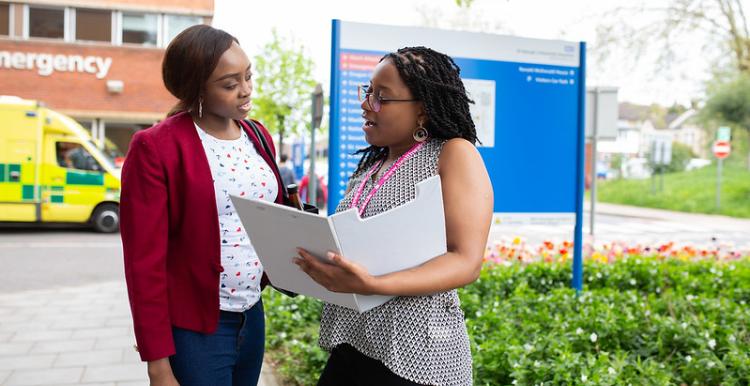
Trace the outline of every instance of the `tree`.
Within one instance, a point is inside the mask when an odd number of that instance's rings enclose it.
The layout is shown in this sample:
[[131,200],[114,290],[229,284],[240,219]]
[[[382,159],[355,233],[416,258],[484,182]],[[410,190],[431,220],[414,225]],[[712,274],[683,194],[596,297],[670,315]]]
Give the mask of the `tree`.
[[[615,45],[623,46],[631,53],[630,57],[637,61],[649,47],[658,46],[659,52],[657,64],[662,66],[654,72],[671,71],[671,65],[681,60],[678,43],[700,41],[707,61],[714,65],[713,86],[708,87],[706,106],[701,112],[703,122],[717,121],[740,127],[750,134],[750,77],[750,30],[743,5],[746,0],[671,0],[642,2],[640,6],[619,7],[608,16],[616,16],[620,20],[605,19],[598,29],[600,48]],[[645,25],[636,25],[628,21],[635,16],[639,19],[651,18]],[[606,58],[608,50],[599,50],[599,59]],[[750,169],[750,154],[747,162]],[[696,34],[703,38],[698,41]]]
[[474,0],[455,0],[456,4],[460,7],[470,8],[473,1]]
[[[740,74],[730,81],[721,83],[709,88],[708,93],[708,98],[702,112],[705,121],[712,121],[743,129],[745,132],[745,137],[750,137],[750,74]],[[750,151],[747,160],[747,166],[750,170]],[[746,144],[746,149],[750,148],[750,144]]]
[[[677,43],[691,42],[697,32],[707,38],[702,47],[709,53],[708,60],[718,60],[726,56],[730,58],[731,67],[738,72],[750,73],[750,32],[743,5],[743,0],[673,0],[664,2],[644,1],[639,5],[619,7],[604,17],[598,28],[599,49],[611,46],[620,46],[628,50],[632,59],[637,61],[645,52],[656,45],[659,51],[658,61],[665,69],[681,59]],[[600,59],[606,58],[610,50],[598,50]],[[632,20],[648,20],[644,23],[636,24]]]
[[274,29],[272,41],[266,44],[254,60],[255,74],[254,82],[255,96],[253,100],[255,108],[253,115],[264,123],[270,132],[279,134],[278,153],[282,152],[284,136],[290,133],[298,133],[309,125],[311,94],[316,83],[312,75],[313,61],[305,55],[303,46],[297,46],[293,40],[283,39]]
[[503,22],[493,14],[489,14],[481,9],[472,6],[473,0],[456,0],[457,9],[453,8],[447,10],[440,6],[440,3],[436,2],[420,4],[416,9],[421,18],[419,25],[426,27],[462,31],[490,33],[511,33]]

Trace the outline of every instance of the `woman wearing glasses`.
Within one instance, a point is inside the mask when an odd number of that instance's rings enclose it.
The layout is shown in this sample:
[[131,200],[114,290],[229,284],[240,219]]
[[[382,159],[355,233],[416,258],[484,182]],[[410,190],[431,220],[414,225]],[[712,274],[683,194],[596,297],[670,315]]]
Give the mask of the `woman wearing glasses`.
[[[371,145],[360,151],[362,158],[349,183],[347,192],[336,212],[356,208],[364,219],[385,212],[414,199],[417,183],[437,174],[441,175],[447,238],[447,252],[415,268],[380,276],[372,276],[361,266],[333,253],[327,255],[332,264],[322,263],[302,249],[296,263],[313,279],[331,291],[351,293],[393,295],[393,300],[364,313],[325,303],[321,320],[320,345],[331,353],[318,385],[472,385],[472,367],[468,336],[456,289],[475,281],[480,273],[493,210],[493,192],[485,166],[474,145],[477,139],[469,108],[470,101],[459,75],[459,68],[450,57],[425,47],[408,47],[384,56],[374,71],[370,84],[360,88],[366,141]],[[374,235],[370,237],[387,239],[388,235]]]

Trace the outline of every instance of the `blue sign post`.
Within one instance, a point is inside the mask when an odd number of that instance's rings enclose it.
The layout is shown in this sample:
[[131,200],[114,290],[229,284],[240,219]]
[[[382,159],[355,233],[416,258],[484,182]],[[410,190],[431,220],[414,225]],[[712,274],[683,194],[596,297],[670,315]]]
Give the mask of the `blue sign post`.
[[292,143],[291,150],[291,161],[293,168],[294,173],[296,177],[300,180],[305,173],[304,167],[305,153],[305,146],[303,138],[299,138]]
[[347,180],[356,168],[359,157],[352,154],[367,146],[362,129],[361,107],[357,97],[357,86],[369,82],[372,71],[384,54],[406,46],[426,46],[450,55],[461,69],[462,79],[474,103],[472,113],[479,139],[478,149],[487,167],[495,191],[494,224],[555,224],[569,227],[574,234],[574,265],[573,286],[580,290],[582,286],[582,252],[585,67],[585,43],[533,39],[422,28],[388,26],[334,21],[332,28],[332,58],[329,159],[329,211],[335,208],[344,195]]

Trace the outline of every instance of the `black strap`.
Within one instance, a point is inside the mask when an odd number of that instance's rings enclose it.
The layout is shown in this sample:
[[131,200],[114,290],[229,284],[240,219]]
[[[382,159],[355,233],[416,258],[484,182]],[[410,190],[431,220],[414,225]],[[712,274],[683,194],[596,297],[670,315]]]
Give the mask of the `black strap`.
[[[275,158],[265,137],[255,123],[251,120],[245,119],[244,122],[246,122],[258,139],[264,151],[268,156],[271,161],[271,166],[279,177],[280,179],[280,174],[278,166],[275,160]],[[282,289],[274,286],[268,281],[269,285],[281,293],[291,297],[295,297],[299,294]],[[281,186],[282,195],[284,205],[289,202],[288,194],[287,190],[282,181]],[[264,272],[264,278],[268,278]],[[260,282],[264,282],[263,278]]]
[[[267,154],[272,163],[271,167],[274,168],[277,175],[281,176],[278,166],[275,160],[275,158],[265,137],[255,123],[252,120],[246,119],[243,121],[248,124],[251,129],[260,142],[264,152]],[[289,201],[287,189],[282,180],[281,187],[283,201],[285,204]]]

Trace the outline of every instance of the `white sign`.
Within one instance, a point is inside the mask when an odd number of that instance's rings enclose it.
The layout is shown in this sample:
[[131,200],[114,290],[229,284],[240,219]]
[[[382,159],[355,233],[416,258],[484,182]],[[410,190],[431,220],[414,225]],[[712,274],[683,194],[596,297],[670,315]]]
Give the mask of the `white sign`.
[[672,137],[667,135],[661,135],[653,137],[652,148],[652,162],[657,165],[668,165],[671,163],[672,149]]
[[586,98],[586,109],[585,126],[586,138],[592,138],[594,127],[596,125],[597,139],[616,139],[618,129],[617,124],[619,111],[618,110],[618,89],[614,87],[596,87],[587,89]]
[[547,65],[576,67],[580,65],[580,49],[578,43],[558,40],[544,40],[493,34],[443,30],[419,27],[407,27],[349,22],[341,22],[340,45],[341,49],[360,49],[364,47],[371,51],[386,52],[393,52],[401,47],[425,45],[437,51],[446,53],[453,57]]
[[76,72],[94,74],[97,79],[102,79],[107,76],[112,63],[112,58],[108,57],[91,56],[52,54],[47,53],[19,52],[0,51],[0,67],[8,69],[25,70],[32,70],[36,69],[38,74],[42,76],[49,76],[55,72]]
[[485,147],[494,147],[495,143],[495,93],[496,85],[494,80],[466,79],[462,79],[468,95],[475,103],[470,105],[470,111],[475,127],[477,135],[480,142],[476,146]]
[[727,157],[731,154],[731,145],[729,141],[716,140],[713,145],[712,149],[715,156],[720,159],[723,159]]

